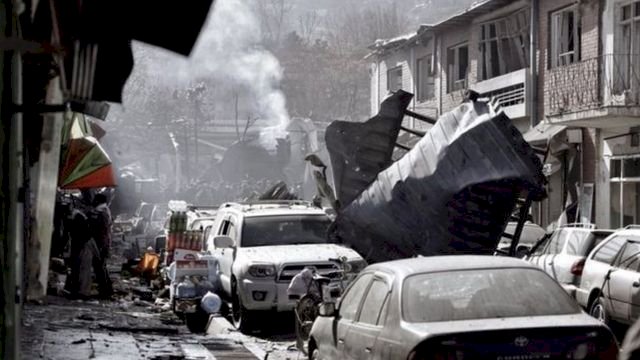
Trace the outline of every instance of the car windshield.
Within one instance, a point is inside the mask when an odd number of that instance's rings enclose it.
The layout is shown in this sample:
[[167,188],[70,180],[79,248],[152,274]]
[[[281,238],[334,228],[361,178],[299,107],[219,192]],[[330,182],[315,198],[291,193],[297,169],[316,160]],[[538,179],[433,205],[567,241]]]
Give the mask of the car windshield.
[[289,216],[269,216],[249,217],[245,218],[242,233],[242,247],[248,247],[278,245],[311,244],[328,243],[327,230],[330,224],[330,220],[325,215],[299,215]]
[[496,269],[471,270],[418,274],[406,279],[403,286],[402,313],[404,320],[414,323],[477,319],[570,314],[579,313],[580,309],[572,301],[560,286],[540,270],[521,268],[500,268]]

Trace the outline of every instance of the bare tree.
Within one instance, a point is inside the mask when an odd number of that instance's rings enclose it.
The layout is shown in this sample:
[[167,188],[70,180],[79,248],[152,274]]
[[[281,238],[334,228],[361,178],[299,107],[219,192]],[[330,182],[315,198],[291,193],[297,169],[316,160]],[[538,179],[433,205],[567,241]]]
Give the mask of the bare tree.
[[305,44],[310,44],[312,41],[320,24],[320,18],[316,11],[310,11],[298,17],[298,31]]
[[279,46],[283,38],[283,34],[286,30],[289,14],[293,8],[293,4],[292,0],[255,0],[253,3],[260,18],[263,41],[266,45]]

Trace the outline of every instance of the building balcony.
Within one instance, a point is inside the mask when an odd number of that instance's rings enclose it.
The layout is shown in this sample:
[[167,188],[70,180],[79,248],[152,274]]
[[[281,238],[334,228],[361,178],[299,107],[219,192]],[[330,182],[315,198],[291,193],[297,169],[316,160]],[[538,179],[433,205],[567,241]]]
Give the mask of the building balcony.
[[570,126],[577,126],[603,128],[633,126],[637,125],[640,114],[640,55],[609,54],[594,58],[585,60],[570,65],[547,70],[544,81],[544,95],[545,115],[550,122]]
[[484,97],[492,97],[496,99],[506,114],[512,119],[524,118],[529,116],[529,99],[528,94],[530,87],[529,77],[527,67],[513,72],[476,83],[469,87]]

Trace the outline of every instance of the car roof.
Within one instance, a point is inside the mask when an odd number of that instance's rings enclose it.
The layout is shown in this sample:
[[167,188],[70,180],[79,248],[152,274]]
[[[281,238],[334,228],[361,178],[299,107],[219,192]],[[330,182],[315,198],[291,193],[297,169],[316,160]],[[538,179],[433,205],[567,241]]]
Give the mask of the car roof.
[[633,228],[629,229],[622,229],[618,230],[613,233],[614,235],[633,236],[640,236],[640,228]]
[[328,216],[323,209],[312,206],[305,202],[279,202],[274,202],[241,203],[231,203],[223,204],[220,209],[221,210],[238,213],[246,217],[271,216],[296,215],[321,215]]
[[518,267],[525,268],[537,269],[536,267],[520,259],[507,257],[484,255],[448,255],[444,256],[430,256],[384,262],[374,264],[368,267],[369,270],[389,272],[399,275],[400,278],[414,274],[434,272],[479,269],[508,268]]

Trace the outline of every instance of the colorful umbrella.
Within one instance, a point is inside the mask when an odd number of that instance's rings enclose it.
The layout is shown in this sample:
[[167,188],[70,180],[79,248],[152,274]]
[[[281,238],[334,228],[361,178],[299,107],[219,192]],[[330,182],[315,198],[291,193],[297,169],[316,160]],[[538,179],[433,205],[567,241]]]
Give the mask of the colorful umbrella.
[[62,189],[77,189],[115,186],[115,178],[110,158],[95,137],[91,136],[91,128],[89,122],[80,114],[73,114],[67,121],[64,128],[63,139],[63,153],[59,176],[59,184]]

